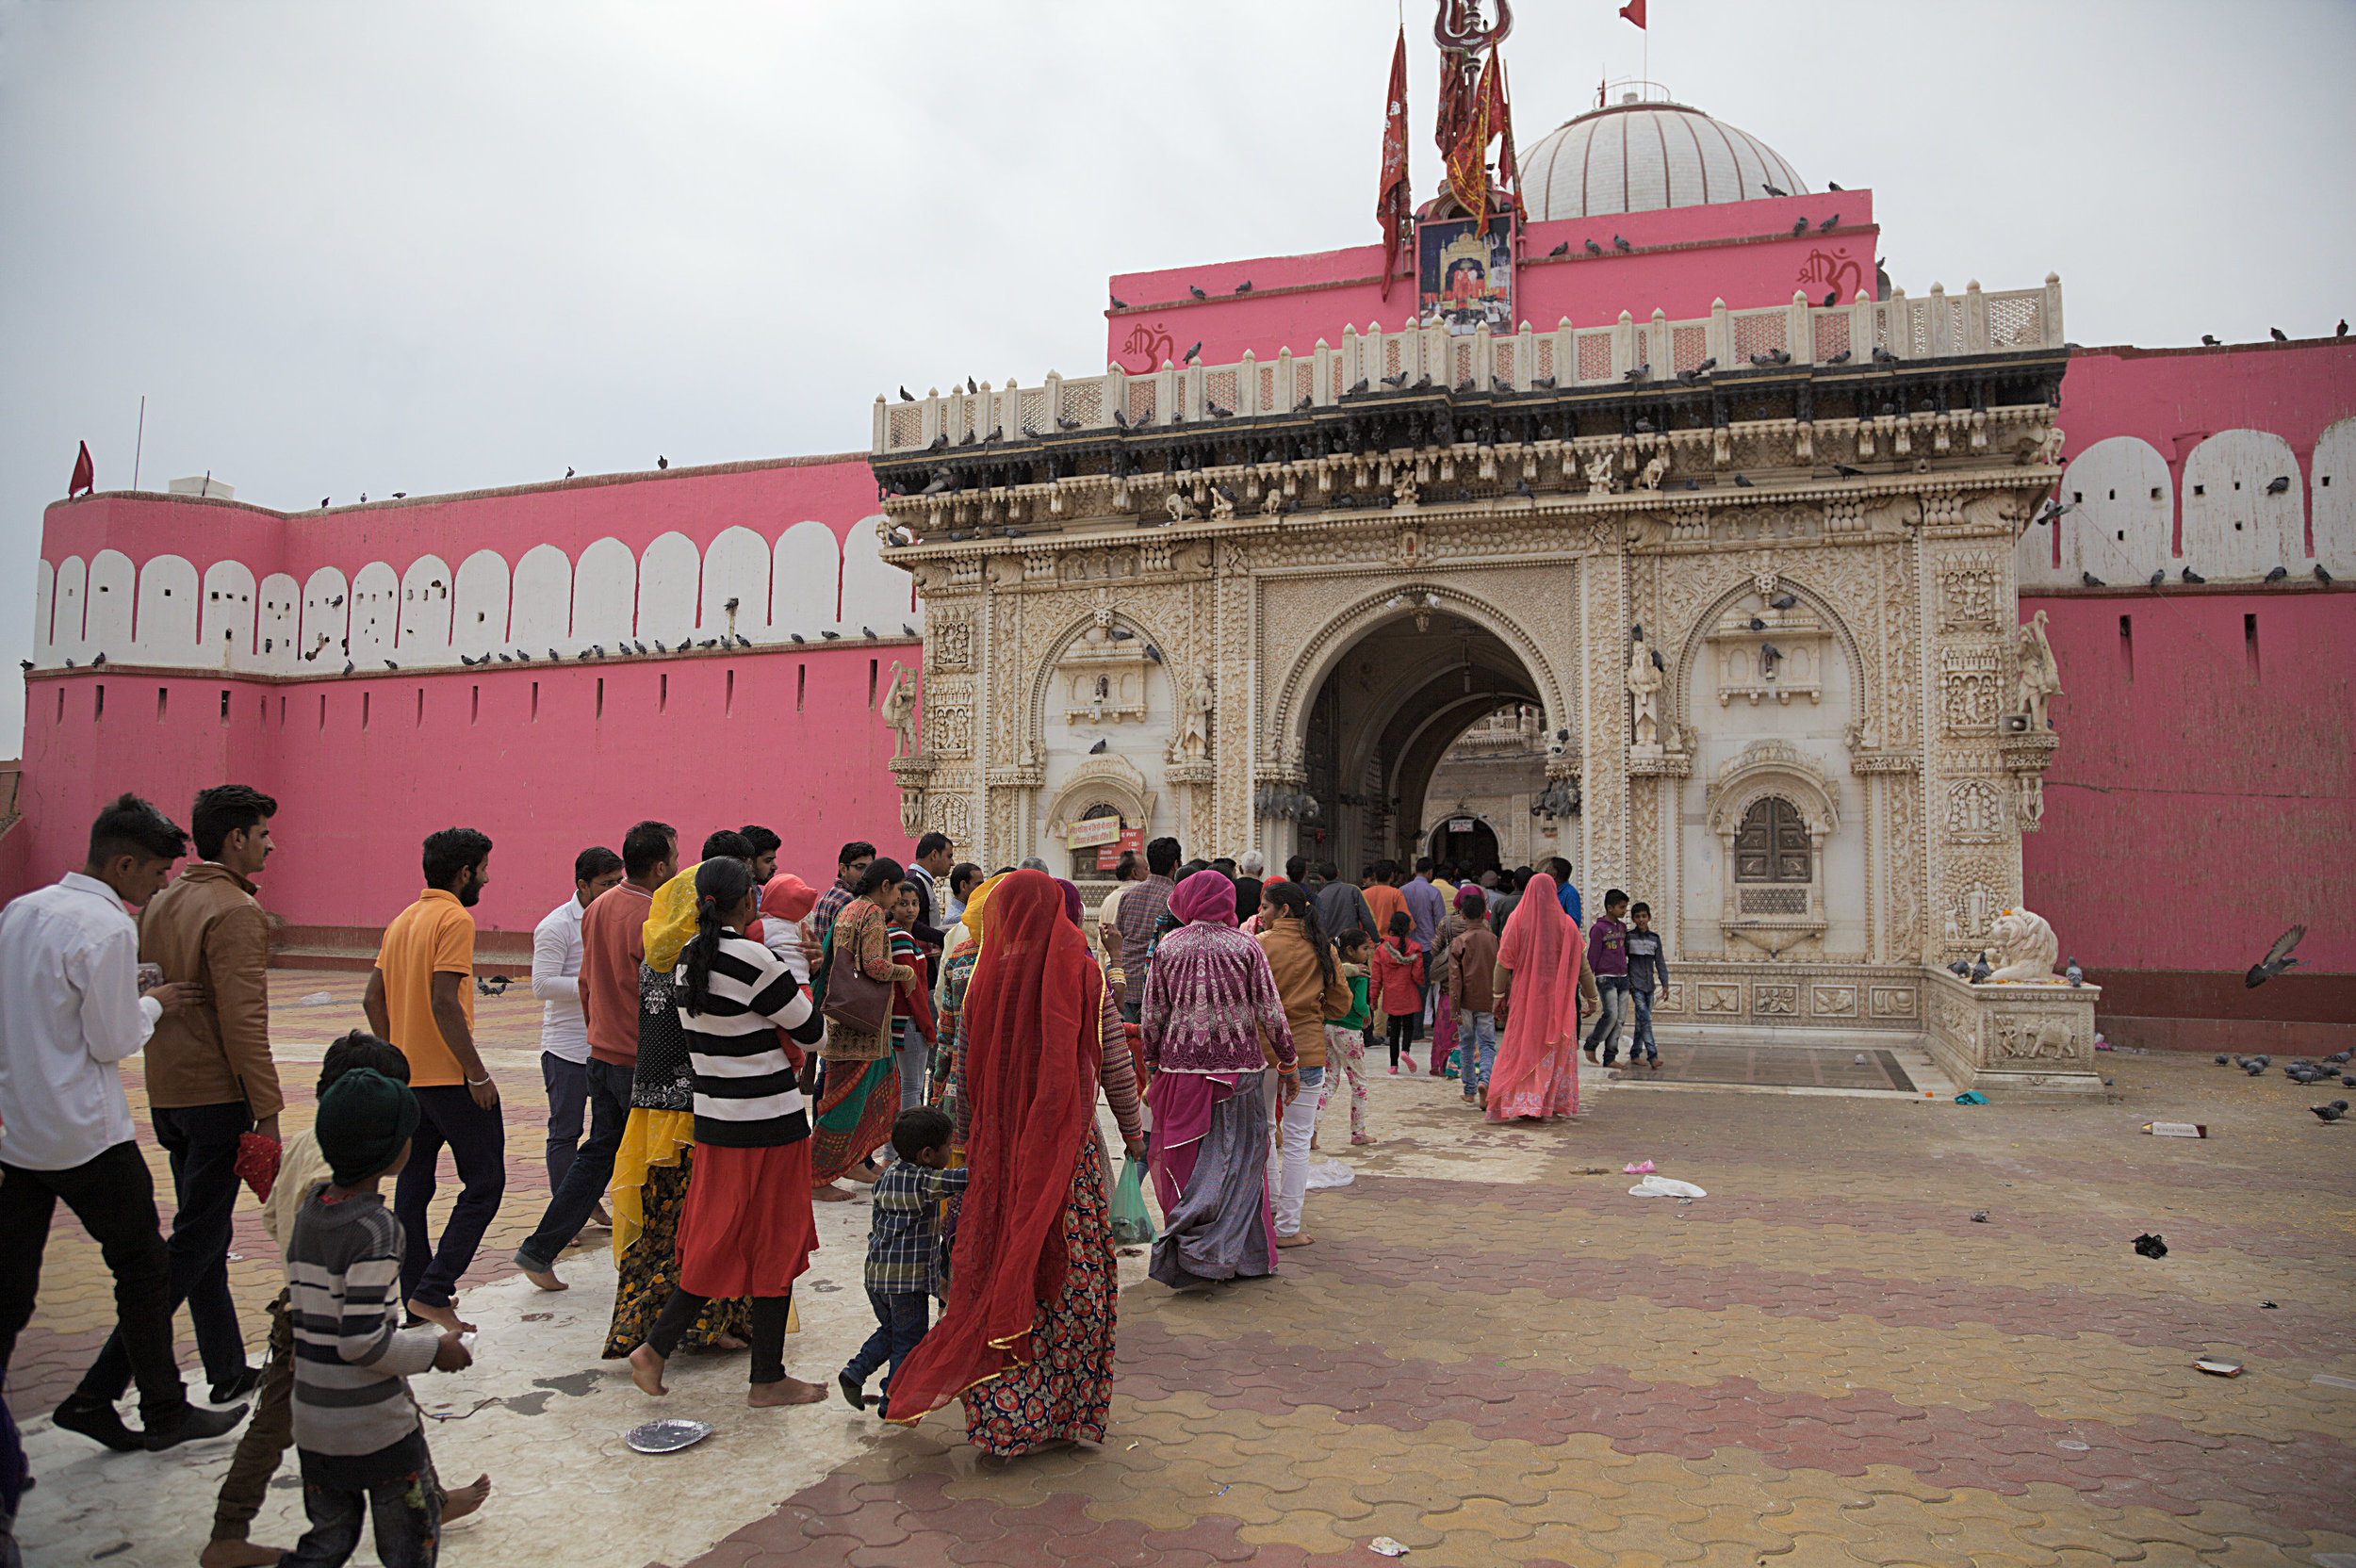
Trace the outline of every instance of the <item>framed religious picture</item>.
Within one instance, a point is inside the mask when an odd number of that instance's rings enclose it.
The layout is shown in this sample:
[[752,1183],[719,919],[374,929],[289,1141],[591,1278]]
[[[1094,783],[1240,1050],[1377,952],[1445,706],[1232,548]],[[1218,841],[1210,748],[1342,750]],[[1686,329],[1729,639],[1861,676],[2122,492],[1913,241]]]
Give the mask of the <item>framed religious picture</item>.
[[1471,335],[1485,322],[1496,335],[1513,331],[1513,218],[1509,214],[1497,214],[1481,225],[1469,219],[1427,220],[1417,224],[1419,325],[1445,326],[1451,335]]

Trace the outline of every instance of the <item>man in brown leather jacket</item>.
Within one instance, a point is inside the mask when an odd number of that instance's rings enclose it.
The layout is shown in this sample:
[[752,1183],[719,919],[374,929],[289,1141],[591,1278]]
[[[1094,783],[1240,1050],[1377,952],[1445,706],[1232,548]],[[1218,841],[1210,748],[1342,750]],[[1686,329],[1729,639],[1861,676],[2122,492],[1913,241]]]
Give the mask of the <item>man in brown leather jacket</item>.
[[[269,824],[276,809],[274,798],[234,783],[205,790],[196,796],[190,824],[198,859],[145,906],[139,919],[140,962],[161,966],[165,981],[201,985],[207,1001],[164,1014],[144,1049],[146,1086],[156,1139],[170,1156],[177,1207],[167,1246],[173,1301],[185,1301],[214,1403],[245,1397],[260,1380],[249,1363],[227,1279],[227,1261],[238,1185],[236,1165],[241,1135],[253,1130],[276,1139],[282,1099],[268,1032],[269,927],[253,884],[273,848]],[[130,1365],[117,1339],[108,1341],[94,1370],[117,1368],[127,1382]]]

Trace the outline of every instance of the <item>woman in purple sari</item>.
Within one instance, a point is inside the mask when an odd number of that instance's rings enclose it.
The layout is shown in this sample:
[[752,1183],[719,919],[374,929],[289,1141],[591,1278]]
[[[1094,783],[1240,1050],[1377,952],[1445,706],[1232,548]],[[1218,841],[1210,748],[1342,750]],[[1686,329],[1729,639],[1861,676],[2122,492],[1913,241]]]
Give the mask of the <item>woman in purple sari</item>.
[[1150,1077],[1151,1168],[1166,1224],[1153,1250],[1149,1271],[1154,1279],[1180,1289],[1274,1272],[1275,1240],[1268,1189],[1269,1136],[1263,1089],[1263,1037],[1273,1052],[1284,1103],[1300,1092],[1298,1055],[1272,972],[1260,944],[1239,931],[1233,885],[1217,871],[1203,871],[1181,882],[1170,898],[1170,913],[1186,923],[1160,939],[1139,1002],[1143,1054]]

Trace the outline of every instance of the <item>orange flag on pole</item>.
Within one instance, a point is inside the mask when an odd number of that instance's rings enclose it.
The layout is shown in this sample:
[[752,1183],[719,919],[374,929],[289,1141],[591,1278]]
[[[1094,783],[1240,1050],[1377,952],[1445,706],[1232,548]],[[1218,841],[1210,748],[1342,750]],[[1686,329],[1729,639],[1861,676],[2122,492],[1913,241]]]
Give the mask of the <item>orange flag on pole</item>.
[[1386,95],[1386,114],[1377,214],[1383,229],[1384,256],[1382,296],[1386,301],[1399,252],[1405,241],[1412,199],[1407,145],[1408,123],[1406,105],[1407,84],[1405,41],[1402,24],[1396,46]]

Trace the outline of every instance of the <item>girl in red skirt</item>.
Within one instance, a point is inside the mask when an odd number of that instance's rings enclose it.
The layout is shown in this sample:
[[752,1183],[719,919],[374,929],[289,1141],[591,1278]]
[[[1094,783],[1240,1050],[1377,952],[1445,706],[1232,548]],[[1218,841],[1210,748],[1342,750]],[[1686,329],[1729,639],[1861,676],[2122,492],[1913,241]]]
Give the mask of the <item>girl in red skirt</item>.
[[695,874],[698,929],[680,957],[676,995],[694,1072],[695,1172],[678,1229],[679,1282],[646,1339],[630,1356],[633,1381],[648,1395],[663,1395],[664,1364],[712,1298],[751,1297],[751,1405],[814,1403],[825,1396],[824,1386],[787,1377],[781,1361],[792,1287],[815,1245],[810,1196],[809,1110],[786,1035],[805,1046],[821,1038],[824,1022],[786,966],[763,944],[742,935],[759,914],[759,888],[744,861],[723,857],[706,860]]

